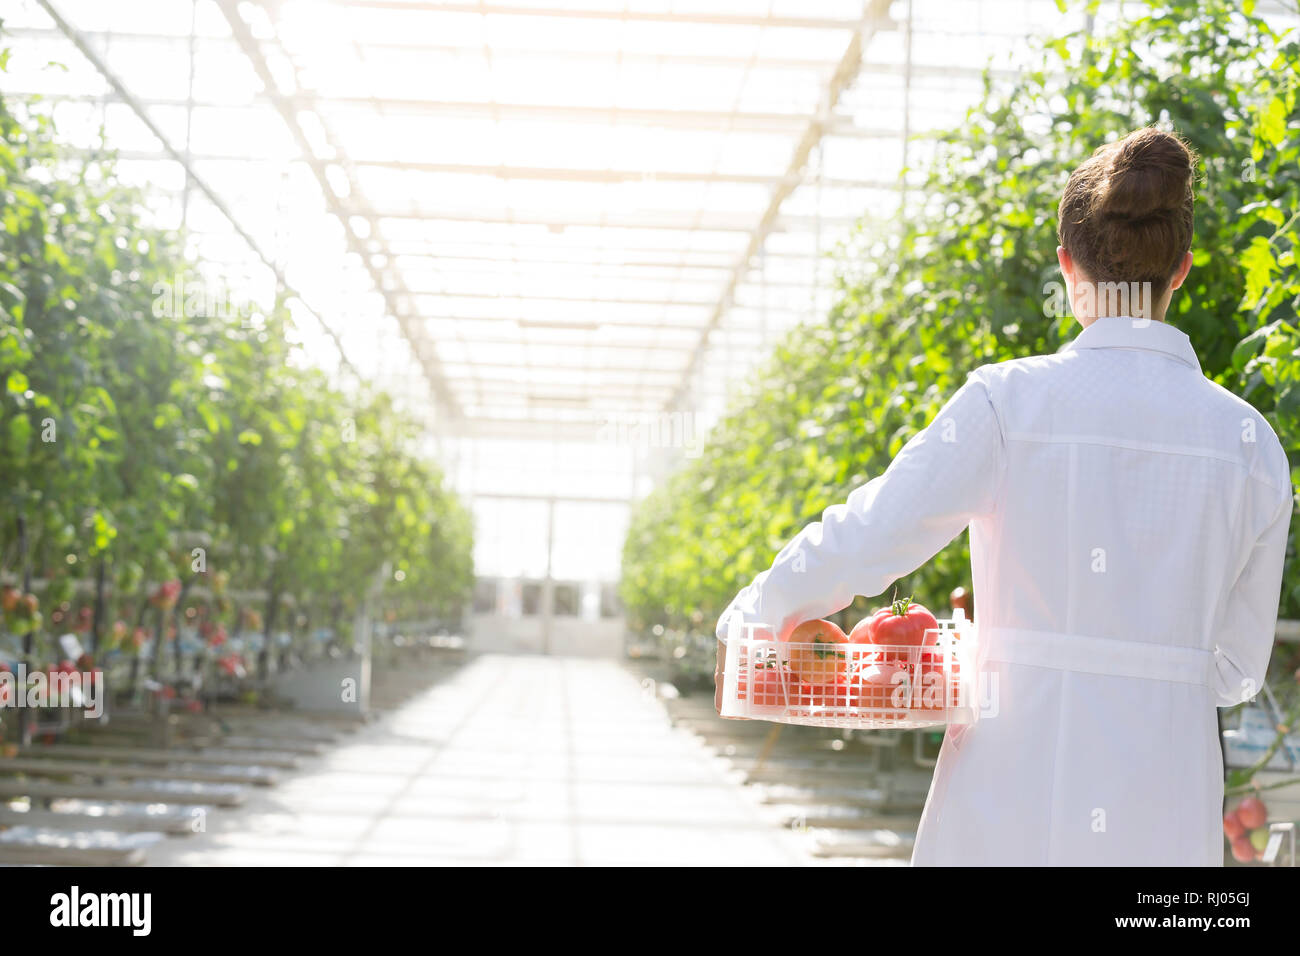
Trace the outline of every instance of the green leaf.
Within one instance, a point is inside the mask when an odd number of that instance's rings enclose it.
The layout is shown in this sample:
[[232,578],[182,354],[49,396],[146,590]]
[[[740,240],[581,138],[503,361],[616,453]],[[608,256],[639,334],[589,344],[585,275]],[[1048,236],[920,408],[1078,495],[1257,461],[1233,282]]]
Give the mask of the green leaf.
[[1255,236],[1241,256],[1241,264],[1245,273],[1246,287],[1244,302],[1250,305],[1257,303],[1272,281],[1272,276],[1278,267],[1269,240],[1260,236]]
[[1241,340],[1234,348],[1231,359],[1233,367],[1238,371],[1243,371],[1251,359],[1260,353],[1264,347],[1272,330],[1277,324],[1271,325],[1256,330]]
[[198,407],[198,412],[204,423],[205,427],[209,433],[214,435],[218,433],[220,429],[220,424],[216,414],[212,407],[205,403],[200,403]]
[[18,414],[11,418],[8,425],[9,448],[12,455],[20,456],[27,451],[30,442],[32,427],[30,422],[25,415]]
[[1288,111],[1285,103],[1281,97],[1273,97],[1261,113],[1259,119],[1259,128],[1261,137],[1270,145],[1275,147],[1279,145],[1286,136]]

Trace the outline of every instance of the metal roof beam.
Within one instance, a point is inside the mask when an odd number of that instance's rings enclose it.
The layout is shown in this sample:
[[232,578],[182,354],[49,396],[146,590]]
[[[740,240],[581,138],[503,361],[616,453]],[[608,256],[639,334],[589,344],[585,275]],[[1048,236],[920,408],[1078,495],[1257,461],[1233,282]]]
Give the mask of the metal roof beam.
[[[423,174],[482,176],[510,181],[521,180],[582,183],[604,185],[673,183],[738,184],[770,187],[783,182],[783,177],[758,173],[754,174],[672,170],[595,169],[504,166],[410,161],[352,157],[349,163],[355,168],[371,168]],[[899,188],[896,181],[836,178],[823,178],[820,185],[824,188],[895,190]],[[242,162],[247,163],[281,163],[261,156],[231,154],[191,153],[191,160],[198,163]],[[111,154],[123,160],[168,162],[175,161],[163,151],[129,150],[113,150]],[[103,150],[71,149],[77,154],[99,154]],[[878,130],[879,137],[897,137],[897,131]],[[802,184],[808,177],[802,177],[795,185]]]
[[[598,169],[502,166],[387,160],[353,159],[354,165],[419,173],[487,176],[504,180],[535,180],[602,184],[713,183],[771,186],[784,182],[783,177],[759,173],[754,174],[673,170]],[[861,188],[897,190],[897,182],[869,179],[825,178],[820,185],[827,188]],[[897,136],[897,131],[875,130],[870,134],[883,138]],[[807,177],[800,176],[794,184],[805,182]]]
[[36,0],[58,29],[105,80],[122,103],[128,106],[159,143],[166,155],[184,169],[190,181],[231,225],[234,230],[253,253],[274,275],[280,288],[296,299],[308,313],[312,315],[334,344],[339,356],[341,366],[357,376],[357,371],[348,358],[338,335],[316,310],[288,284],[282,269],[238,220],[224,200],[194,169],[190,159],[175,146],[152,119],[145,104],[128,91],[124,84],[82,34],[58,11],[50,0]]
[[[812,72],[821,72],[834,66],[834,59],[767,56],[760,53],[741,55],[690,53],[669,50],[647,51],[568,49],[502,45],[492,47],[493,54],[528,58],[573,61],[607,61],[674,65],[735,67]],[[409,43],[357,37],[353,42],[364,50],[385,53],[405,52],[414,54],[463,56],[483,54],[483,47],[420,42],[418,37]],[[82,33],[88,37],[174,44],[188,41],[188,35],[127,31],[87,30]],[[39,27],[6,27],[6,34],[16,36],[56,36],[60,31]],[[229,36],[201,36],[196,37],[198,45],[220,45],[230,42]],[[938,65],[924,68],[935,73],[945,72],[947,68]]]
[[[432,320],[501,323],[517,323],[520,329],[529,330],[594,333],[607,331],[616,332],[643,329],[659,332],[701,332],[707,328],[703,323],[682,322],[658,319],[652,320],[620,319],[603,318],[595,320],[579,319],[532,319],[516,315],[502,316],[461,314],[453,315],[434,315],[420,314],[411,317],[422,320]],[[803,315],[803,309],[768,305],[765,310],[771,315]],[[728,331],[742,331],[750,327],[746,323],[729,326]],[[757,311],[756,306],[748,311]]]
[[[329,110],[337,115],[337,109],[368,113],[377,109],[386,118],[397,116],[449,116],[480,117],[494,121],[518,119],[605,125],[638,125],[664,129],[766,133],[785,136],[799,132],[807,124],[807,115],[799,112],[721,111],[664,108],[575,106],[559,104],[503,103],[489,101],[438,101],[414,99],[293,95],[279,94],[297,110]],[[897,134],[885,129],[858,127],[849,115],[835,115],[823,119],[831,134],[857,138],[881,138]],[[113,98],[98,94],[32,94],[33,98],[56,102],[78,101],[113,102]],[[173,97],[151,97],[140,101],[148,107],[185,109],[191,105],[184,99]],[[192,105],[194,109],[230,110],[246,108],[248,104],[197,100]]]
[[468,497],[494,499],[544,502],[571,503],[585,504],[589,503],[626,505],[630,503],[630,498],[602,495],[557,495],[533,492],[471,492]]
[[[718,111],[714,110],[587,106],[479,101],[435,101],[415,99],[345,97],[328,97],[312,101],[327,108],[345,108],[369,111],[376,108],[388,118],[394,115],[423,116],[429,115],[483,117],[494,121],[518,119],[608,125],[641,125],[664,129],[690,129],[714,132],[733,131],[787,135],[801,131],[809,121],[806,113],[792,112]],[[820,121],[838,135],[852,135],[857,128],[849,115],[828,115]]]
[[531,302],[578,302],[602,305],[642,305],[689,308],[701,308],[711,306],[714,300],[681,300],[657,298],[627,297],[612,298],[587,296],[522,294],[516,295],[503,291],[499,293],[443,291],[422,290],[408,287],[404,288],[403,293],[415,297],[467,299],[516,300]]
[[[326,174],[327,163],[316,157],[310,141],[297,117],[297,108],[281,94],[261,49],[261,45],[241,16],[234,0],[215,0],[229,24],[234,37],[264,87],[264,94],[274,106],[302,152],[303,159],[313,171],[328,206],[340,220],[347,237],[349,248],[360,256],[377,289],[384,298],[428,379],[434,395],[443,402],[451,416],[455,417],[461,411],[455,398],[442,380],[436,351],[424,337],[412,331],[404,318],[394,306],[391,297],[393,293],[382,271],[374,266],[372,256],[366,244],[375,240],[359,236],[350,221],[350,216],[362,214],[355,210],[344,210]],[[334,147],[335,155],[342,155],[342,151]]]
[[[467,321],[499,323],[517,323],[521,329],[578,332],[597,334],[602,327],[615,331],[628,330],[675,331],[700,332],[706,329],[704,324],[654,320],[646,321],[601,319],[597,321],[577,320],[531,320],[514,315],[431,315],[412,311],[406,315],[412,320]],[[780,308],[769,305],[765,308],[769,314],[802,314],[801,310]],[[736,326],[735,329],[743,330],[746,326]]]
[[[680,374],[681,368],[659,368],[640,365],[599,365],[564,363],[539,362],[511,363],[466,360],[449,363],[454,367],[460,365],[471,366],[480,371],[495,370],[523,376],[536,371],[589,372],[595,374],[612,372],[675,376]],[[447,374],[450,380],[458,377],[450,369]],[[574,387],[580,387],[586,383],[574,382]],[[489,383],[495,380],[488,378],[484,382]]]
[[[762,251],[767,237],[775,228],[780,216],[781,207],[794,189],[784,183],[773,190],[764,214],[752,231],[746,249],[736,262],[731,280],[719,299],[679,385],[667,403],[670,410],[688,393],[692,378],[702,360],[711,334],[721,324],[744,274],[751,268],[751,261]],[[823,112],[829,114],[836,106],[843,92],[857,76],[867,44],[876,31],[878,23],[887,16],[891,0],[868,0],[864,5],[863,16],[827,86],[823,104]],[[784,179],[796,179],[823,136],[826,128],[814,117],[808,123],[807,128],[792,153]]]
[[[617,343],[582,343],[578,344],[554,342],[522,341],[515,339],[505,339],[481,337],[469,337],[461,335],[461,343],[467,346],[480,345],[501,345],[520,346],[530,349],[562,348],[567,351],[606,350],[617,352],[631,352],[636,354],[659,353],[675,356],[687,356],[692,346],[664,346],[651,343],[643,344]],[[607,366],[585,366],[589,368],[603,369]],[[680,372],[680,367],[674,371]]]
[[[476,416],[440,425],[440,432],[444,437],[511,441],[550,442],[556,441],[595,442],[604,438],[602,428],[607,428],[607,422],[595,417],[572,421],[561,421],[550,418],[511,418],[495,416]],[[486,497],[480,494],[472,497]]]
[[[522,242],[512,242],[504,248],[500,243],[471,241],[451,243],[445,240],[415,239],[389,240],[389,247],[395,251],[390,254],[400,258],[441,257],[443,247],[454,248],[458,253],[446,255],[451,259],[463,251],[479,249],[498,250],[502,253],[493,259],[503,262],[519,261],[523,263],[546,262],[584,264],[590,262],[589,258],[572,259],[535,257],[529,254],[529,250],[538,250],[545,253],[570,252],[580,255],[590,253],[652,256],[658,254],[685,257],[711,256],[713,262],[726,263],[719,267],[728,273],[735,267],[734,255],[722,250],[697,250],[653,247],[649,246],[596,246],[585,244],[551,246]],[[768,249],[763,253],[769,262],[778,261],[822,262],[828,260],[826,253],[784,252]],[[668,264],[695,267],[690,260]]]
[[411,2],[407,0],[340,0],[340,5],[351,9],[430,13],[453,13],[488,16],[598,20],[632,23],[646,23],[766,27],[790,29],[833,30],[856,30],[860,25],[857,20],[846,19],[784,16],[759,16],[706,12],[665,12],[633,10],[529,7],[495,3],[467,3]]
[[[537,275],[561,277],[574,282],[596,281],[672,282],[679,285],[713,285],[715,278],[701,276],[685,277],[672,274],[687,270],[718,272],[726,271],[719,267],[702,267],[671,263],[646,263],[612,264],[602,268],[600,264],[571,263],[580,270],[570,273],[552,268],[557,264],[511,260],[472,259],[468,257],[431,256],[426,267],[404,264],[401,268],[409,283],[426,276],[446,278],[450,270],[458,277],[490,280],[509,280]],[[792,288],[807,291],[813,283],[809,281],[756,277],[747,281],[754,284],[762,284],[770,288]],[[456,266],[457,263],[494,264],[496,268]],[[411,286],[412,294],[422,294],[419,288]],[[443,290],[441,294],[454,296],[459,294]],[[518,298],[539,298],[530,294]],[[711,298],[705,305],[714,304]]]
[[[591,228],[753,233],[754,221],[752,217],[736,214],[721,214],[706,216],[687,210],[610,219],[602,215],[583,217],[573,216],[567,217],[507,212],[477,212],[440,209],[374,209],[345,209],[345,215],[373,216],[378,219],[416,219],[424,221],[470,222],[497,225],[543,226],[552,229]],[[784,216],[763,214],[764,234],[818,226],[853,225],[861,218],[854,216]],[[775,191],[787,195],[794,189],[779,187]]]
[[[629,381],[600,383],[596,382],[564,382],[535,380],[525,381],[510,378],[469,380],[461,378],[468,388],[503,395],[507,395],[521,392],[531,394],[547,393],[548,398],[557,394],[566,395],[582,392],[588,396],[596,392],[609,395],[641,395],[644,389],[668,392],[672,387],[671,383],[644,382],[638,383]],[[513,366],[509,369],[511,374],[521,370]],[[539,367],[533,371],[546,371]]]
[[[735,67],[805,71],[822,71],[835,67],[834,58],[769,57],[762,54],[740,55],[685,53],[670,50],[653,51],[563,49],[502,45],[492,47],[492,54],[572,61],[588,60],[637,63]],[[482,55],[482,46],[427,43],[414,39],[409,42],[386,41],[358,37],[353,41],[363,49],[387,52],[408,52],[413,54]],[[175,44],[188,42],[188,35],[129,31],[81,30],[81,35],[88,38]],[[934,63],[918,63],[913,66],[914,76],[982,79],[986,72],[984,67]],[[16,38],[60,36],[60,30],[42,27],[7,27],[6,34]],[[900,67],[889,64],[864,64],[862,73],[876,75],[893,75],[902,73]],[[1014,79],[1020,76],[1020,70],[988,68],[987,73],[997,79]],[[217,35],[195,37],[198,44],[220,45],[230,42],[230,37]],[[64,94],[52,94],[50,98],[71,98]]]

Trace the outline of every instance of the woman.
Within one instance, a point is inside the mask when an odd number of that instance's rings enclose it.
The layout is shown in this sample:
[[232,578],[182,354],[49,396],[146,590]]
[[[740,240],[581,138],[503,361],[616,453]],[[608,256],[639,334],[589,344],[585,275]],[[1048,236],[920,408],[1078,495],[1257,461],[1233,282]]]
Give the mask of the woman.
[[1263,681],[1273,638],[1292,501],[1288,462],[1274,431],[1252,406],[1205,378],[1188,336],[1163,321],[1171,299],[1191,269],[1193,155],[1178,137],[1148,127],[1099,149],[1071,175],[1060,203],[1058,257],[1080,333],[1061,352],[978,367],[927,427],[910,441],[886,470],[801,532],[732,603],[717,625],[720,642],[731,625],[767,625],[785,638],[796,624],[841,610],[857,595],[875,596],[929,559],[968,526],[984,685],[993,696],[978,722],[947,733],[914,846],[913,865],[1222,865],[1223,776],[1215,710],[1253,697]]

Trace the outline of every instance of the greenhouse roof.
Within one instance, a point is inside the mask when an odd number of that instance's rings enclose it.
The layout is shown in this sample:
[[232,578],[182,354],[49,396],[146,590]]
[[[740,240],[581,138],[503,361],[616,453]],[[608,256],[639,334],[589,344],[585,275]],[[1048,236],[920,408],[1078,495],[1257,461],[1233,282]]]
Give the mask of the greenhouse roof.
[[[1035,54],[1025,39],[1089,26],[1077,3],[1063,16],[1055,0],[599,0],[455,3],[416,0],[0,0],[9,58],[5,94],[36,99],[54,115],[61,136],[89,152],[114,151],[122,177],[145,187],[155,221],[186,235],[208,286],[267,303],[278,284],[289,288],[306,361],[383,383],[444,436],[589,440],[610,419],[685,411],[703,431],[787,328],[825,314],[834,297],[834,251],[863,216],[896,217],[908,167],[922,163],[931,145],[919,133],[956,127],[981,94],[983,71],[1013,72]],[[1123,4],[1102,3],[1095,19],[1123,16]],[[1294,11],[1275,2],[1258,4],[1294,20]]]
[[267,301],[278,283],[288,286],[306,360],[383,382],[446,435],[582,438],[611,417],[686,411],[710,421],[783,330],[826,312],[833,293],[832,251],[864,213],[889,218],[898,208],[903,165],[926,149],[906,135],[958,124],[978,94],[984,67],[1013,68],[1026,34],[1082,26],[1081,14],[1065,24],[1053,0],[678,0],[464,3],[405,0],[193,0],[5,0],[3,17],[12,50],[6,93],[39,95],[65,137],[90,152],[115,150],[123,177],[147,186],[151,211],[162,226],[185,231],[208,284]]

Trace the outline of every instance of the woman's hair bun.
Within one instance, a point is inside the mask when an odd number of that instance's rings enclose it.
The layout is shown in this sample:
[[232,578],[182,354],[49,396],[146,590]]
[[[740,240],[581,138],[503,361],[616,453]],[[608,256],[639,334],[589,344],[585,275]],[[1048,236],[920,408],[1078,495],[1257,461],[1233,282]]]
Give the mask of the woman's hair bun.
[[1114,220],[1139,221],[1153,216],[1178,212],[1190,201],[1194,160],[1191,151],[1178,137],[1149,126],[1101,150],[1109,160],[1106,176],[1095,198],[1095,211]]
[[1058,238],[1087,278],[1098,283],[1148,283],[1156,296],[1162,295],[1183,256],[1189,251],[1193,235],[1193,195],[1196,155],[1178,135],[1148,126],[1100,147],[1072,173],[1063,193],[1058,212]]

